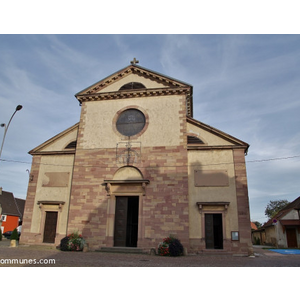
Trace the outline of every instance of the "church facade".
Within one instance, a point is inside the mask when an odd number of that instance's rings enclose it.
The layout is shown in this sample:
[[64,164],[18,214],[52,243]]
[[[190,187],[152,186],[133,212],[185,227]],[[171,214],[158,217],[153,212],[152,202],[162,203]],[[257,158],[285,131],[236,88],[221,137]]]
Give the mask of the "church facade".
[[193,87],[188,84],[137,65],[135,59],[130,65],[83,90],[75,95],[81,106],[81,115],[78,123],[50,139],[29,152],[33,157],[23,222],[22,234],[20,244],[39,244],[48,243],[58,245],[63,237],[75,231],[82,233],[91,251],[107,247],[136,247],[147,251],[157,247],[160,242],[171,234],[177,237],[189,253],[216,251],[248,255],[252,250],[248,195],[245,159],[249,145],[244,142],[193,118]]

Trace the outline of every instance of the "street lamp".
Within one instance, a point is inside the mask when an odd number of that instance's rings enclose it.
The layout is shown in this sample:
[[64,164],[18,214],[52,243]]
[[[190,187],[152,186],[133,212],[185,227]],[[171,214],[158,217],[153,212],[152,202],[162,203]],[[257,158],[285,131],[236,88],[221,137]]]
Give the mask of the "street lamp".
[[1,157],[2,151],[6,135],[8,128],[16,112],[22,109],[22,105],[18,105],[15,110],[10,119],[7,125],[7,127],[5,123],[0,124],[1,127],[4,127],[4,133],[3,140],[1,145],[0,154],[0,159]]

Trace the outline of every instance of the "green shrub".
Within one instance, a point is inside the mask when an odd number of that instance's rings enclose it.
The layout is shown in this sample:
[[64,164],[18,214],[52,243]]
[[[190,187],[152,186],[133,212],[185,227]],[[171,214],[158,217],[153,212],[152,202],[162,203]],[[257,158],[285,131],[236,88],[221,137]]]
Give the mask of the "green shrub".
[[10,237],[10,240],[19,240],[19,236],[16,228],[15,228],[12,233]]

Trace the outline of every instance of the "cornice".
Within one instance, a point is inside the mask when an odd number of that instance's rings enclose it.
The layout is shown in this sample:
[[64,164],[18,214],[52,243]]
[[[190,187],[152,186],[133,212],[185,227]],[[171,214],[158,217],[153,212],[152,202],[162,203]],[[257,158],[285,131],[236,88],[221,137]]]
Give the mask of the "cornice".
[[202,151],[209,150],[216,150],[233,149],[242,149],[246,150],[247,148],[247,146],[245,145],[225,145],[215,146],[201,145],[189,146],[188,144],[187,149],[188,150],[204,150]]
[[29,154],[33,156],[36,155],[65,155],[72,154],[74,155],[76,151],[75,149],[66,149],[59,151],[60,150],[52,151],[30,151]]
[[188,116],[192,116],[192,91],[190,87],[179,86],[181,87],[175,87],[147,89],[131,90],[126,90],[110,92],[103,93],[85,94],[76,95],[76,97],[80,103],[91,101],[96,101],[113,100],[120,99],[137,98],[161,96],[178,95],[186,95],[186,107]]
[[185,94],[189,93],[190,89],[186,87],[176,87],[174,88],[155,88],[151,89],[129,90],[118,91],[102,93],[89,94],[91,93],[86,94],[76,95],[77,99],[81,102],[88,101],[107,100],[122,99],[126,98],[145,97],[157,96],[172,95],[176,95]]

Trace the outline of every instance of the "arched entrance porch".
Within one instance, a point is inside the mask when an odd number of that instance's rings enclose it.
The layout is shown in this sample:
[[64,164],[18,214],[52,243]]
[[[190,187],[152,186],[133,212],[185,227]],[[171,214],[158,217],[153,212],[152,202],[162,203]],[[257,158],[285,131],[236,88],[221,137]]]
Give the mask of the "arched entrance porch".
[[145,180],[141,172],[137,168],[130,166],[119,168],[114,175],[112,180],[104,180],[104,185],[105,183],[108,199],[107,237],[107,245],[110,247],[140,247],[144,236],[144,228],[143,205],[146,192],[146,185],[149,184],[149,180]]

